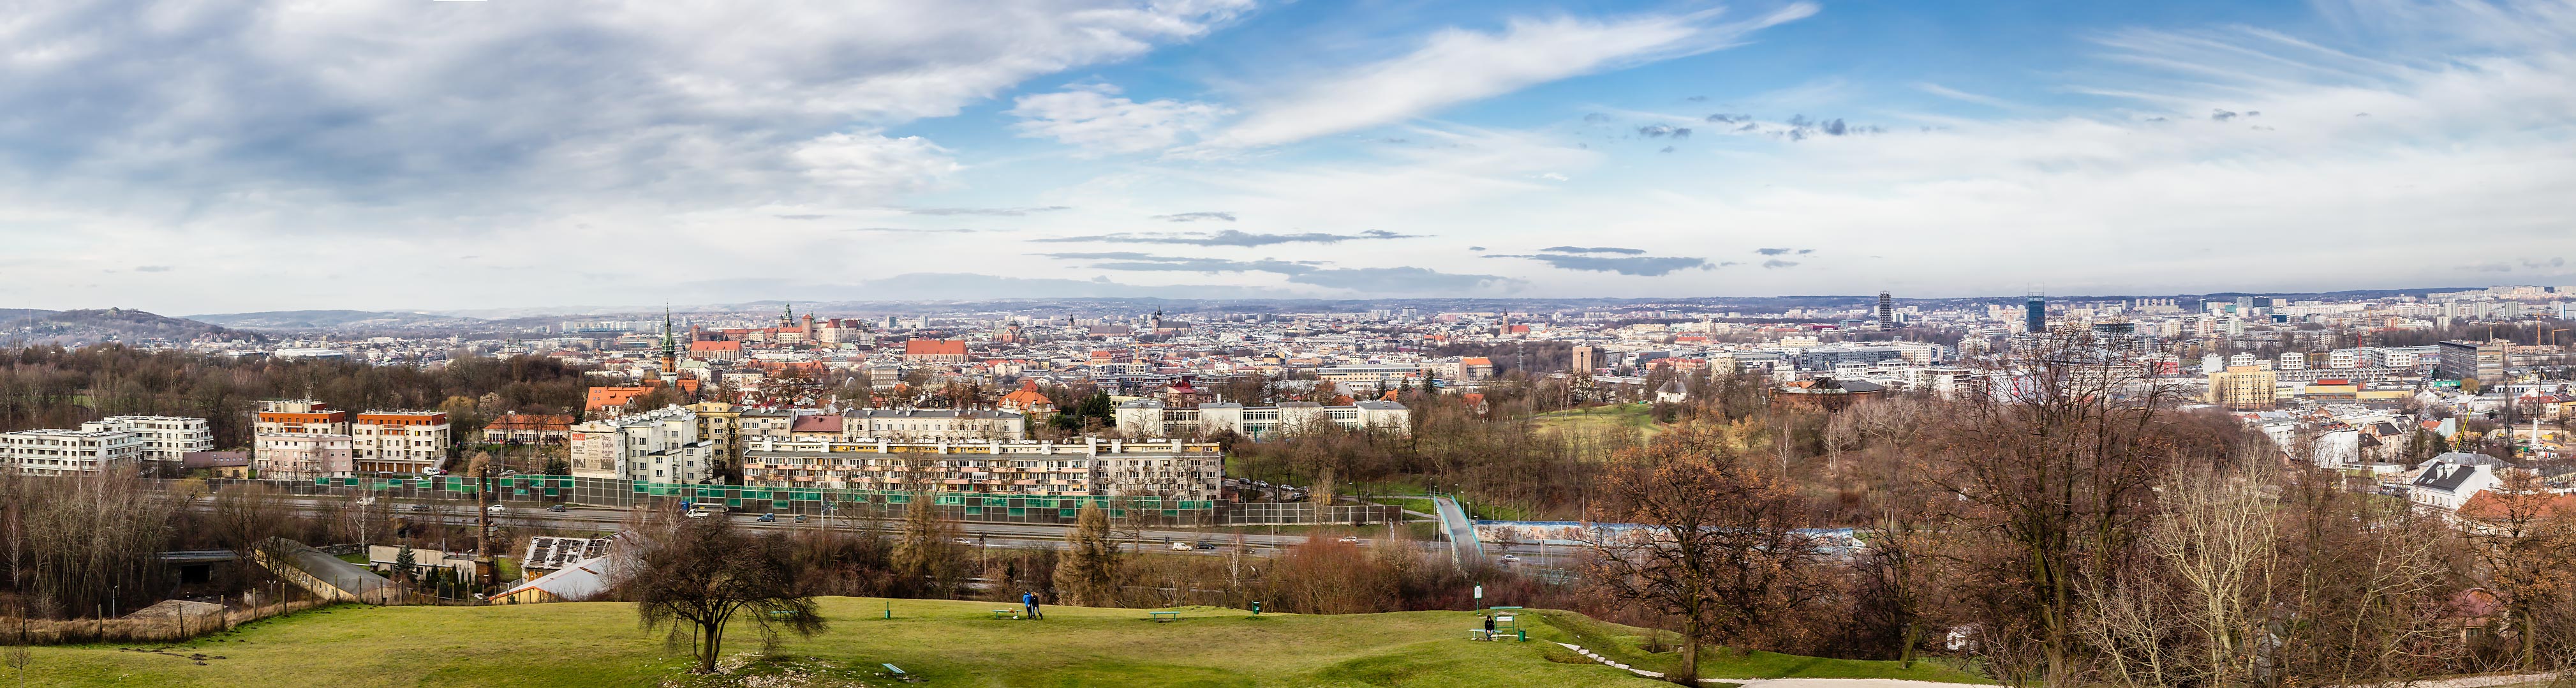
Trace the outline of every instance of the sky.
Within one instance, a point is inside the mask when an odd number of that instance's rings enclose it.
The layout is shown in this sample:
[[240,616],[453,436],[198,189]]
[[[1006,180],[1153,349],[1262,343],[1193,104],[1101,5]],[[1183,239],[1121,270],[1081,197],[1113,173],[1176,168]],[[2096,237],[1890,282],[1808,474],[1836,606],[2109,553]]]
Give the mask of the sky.
[[174,314],[314,309],[419,310],[791,300],[905,300],[1088,296],[1210,298],[1703,297],[1892,292],[1905,297],[2290,291],[2576,282],[2576,2],[2449,0],[2098,3],[1799,0],[1784,2],[1461,2],[1277,0],[940,0],[936,2],[132,2],[10,3],[0,37],[0,308],[136,308]]

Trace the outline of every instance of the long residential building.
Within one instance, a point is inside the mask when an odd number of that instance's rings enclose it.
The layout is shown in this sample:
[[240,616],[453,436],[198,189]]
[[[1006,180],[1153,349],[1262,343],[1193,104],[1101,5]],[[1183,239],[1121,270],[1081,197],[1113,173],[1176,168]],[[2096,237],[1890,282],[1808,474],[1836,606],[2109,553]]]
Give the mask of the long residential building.
[[700,439],[696,413],[688,408],[675,405],[647,412],[578,424],[571,429],[570,458],[572,476],[667,483],[700,483],[712,478],[718,443]]
[[19,473],[33,475],[60,475],[89,473],[139,467],[144,443],[137,434],[125,431],[101,429],[93,423],[85,429],[44,429],[0,433],[0,461]]
[[1116,427],[1130,436],[1208,436],[1225,430],[1258,439],[1326,423],[1351,431],[1369,430],[1406,434],[1410,433],[1410,412],[1403,404],[1387,401],[1361,401],[1349,406],[1326,406],[1311,402],[1282,402],[1274,406],[1247,407],[1233,403],[1205,403],[1190,407],[1173,407],[1155,399],[1138,399],[1121,403],[1115,410]]
[[850,489],[1018,494],[1033,496],[1155,496],[1191,500],[1214,500],[1220,495],[1223,464],[1220,448],[1214,443],[1177,440],[1128,441],[1087,438],[1083,442],[999,441],[976,443],[916,442],[911,443],[760,439],[748,439],[743,463],[744,485],[780,488]]

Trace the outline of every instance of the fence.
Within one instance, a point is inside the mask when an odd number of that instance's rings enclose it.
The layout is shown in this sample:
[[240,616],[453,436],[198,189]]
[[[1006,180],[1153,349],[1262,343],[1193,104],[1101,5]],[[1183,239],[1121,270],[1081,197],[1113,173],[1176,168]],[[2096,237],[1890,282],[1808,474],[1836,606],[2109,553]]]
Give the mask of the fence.
[[1402,520],[1403,513],[1399,507],[1383,505],[1334,505],[1324,510],[1309,502],[1286,502],[1282,503],[1245,503],[1228,505],[1217,513],[1216,523],[1221,526],[1250,525],[1297,525],[1324,524],[1370,525]]
[[172,643],[228,630],[248,622],[336,603],[326,600],[301,600],[225,610],[220,612],[188,613],[142,618],[42,620],[0,617],[0,645],[53,645],[108,643]]
[[645,482],[603,478],[522,475],[480,480],[460,476],[342,477],[295,480],[218,479],[205,481],[216,491],[239,485],[265,485],[294,496],[351,498],[365,496],[433,502],[480,500],[486,484],[495,503],[537,508],[558,503],[617,508],[667,503],[722,504],[730,509],[852,518],[897,517],[919,498],[928,498],[945,519],[970,522],[1072,524],[1085,503],[1107,510],[1114,519],[1136,515],[1164,525],[1211,525],[1217,522],[1218,503],[1147,496],[1035,496],[998,493],[897,491],[852,489],[803,489]]

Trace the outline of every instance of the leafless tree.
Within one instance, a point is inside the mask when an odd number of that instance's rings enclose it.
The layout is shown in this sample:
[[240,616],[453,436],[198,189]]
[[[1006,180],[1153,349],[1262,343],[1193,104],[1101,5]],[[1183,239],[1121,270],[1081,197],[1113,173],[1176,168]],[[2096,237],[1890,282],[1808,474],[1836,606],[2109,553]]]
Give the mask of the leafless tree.
[[675,647],[686,641],[697,662],[696,673],[712,673],[721,654],[724,633],[734,622],[746,620],[758,629],[767,648],[774,648],[783,631],[808,636],[826,629],[812,598],[799,592],[787,544],[782,536],[749,534],[736,529],[728,518],[687,519],[667,508],[646,517],[644,528],[631,531],[617,589],[620,596],[634,602],[644,629],[669,628],[668,641]]

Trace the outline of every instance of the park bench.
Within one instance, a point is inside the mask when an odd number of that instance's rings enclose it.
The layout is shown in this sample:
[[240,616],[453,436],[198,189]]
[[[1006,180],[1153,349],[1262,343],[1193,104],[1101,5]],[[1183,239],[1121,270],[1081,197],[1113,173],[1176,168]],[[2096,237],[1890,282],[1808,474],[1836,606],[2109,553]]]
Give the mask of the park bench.
[[991,609],[992,618],[996,619],[1015,618],[1020,614],[1022,610],[1014,609]]
[[1179,619],[1180,611],[1148,611],[1149,619],[1158,622],[1175,621]]
[[887,672],[888,676],[898,681],[908,683],[921,682],[925,680],[917,676],[911,675],[898,667],[890,663],[881,663],[881,665]]

